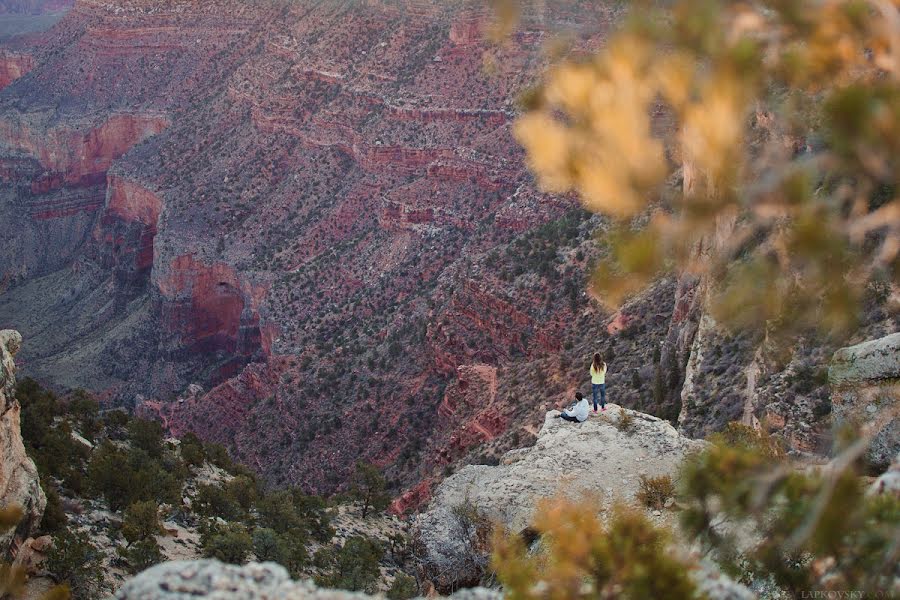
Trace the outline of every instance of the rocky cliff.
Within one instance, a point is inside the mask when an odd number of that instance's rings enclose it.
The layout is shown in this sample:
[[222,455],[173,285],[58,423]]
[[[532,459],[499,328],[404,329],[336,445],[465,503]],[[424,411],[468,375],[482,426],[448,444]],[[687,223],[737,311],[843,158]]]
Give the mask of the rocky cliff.
[[[466,466],[442,482],[425,512],[415,518],[414,534],[421,548],[425,574],[440,590],[478,583],[475,531],[460,516],[460,511],[474,510],[489,523],[501,525],[513,532],[527,533],[540,500],[561,495],[590,502],[589,509],[604,514],[618,499],[633,503],[642,476],[674,475],[686,455],[703,448],[704,442],[686,438],[667,422],[656,417],[610,404],[607,411],[591,415],[587,422],[575,424],[556,418],[558,411],[548,412],[534,446],[511,451],[505,455],[498,466],[476,465]],[[628,428],[621,428],[623,416],[633,421]],[[659,513],[654,518],[661,520],[669,517]]]
[[833,388],[832,399],[835,423],[838,428],[846,424],[864,425],[871,424],[878,427],[868,452],[868,459],[874,472],[882,472],[900,453],[900,414],[897,403],[900,396],[900,332],[839,350],[834,354],[828,374]]
[[0,536],[0,556],[7,554],[13,544],[24,539],[38,528],[46,505],[46,501],[34,463],[26,454],[21,435],[20,422],[20,407],[14,396],[15,378],[15,365],[12,359],[20,349],[22,338],[18,332],[4,329],[0,334],[0,507],[17,506],[23,509],[24,515],[18,527],[13,531]]

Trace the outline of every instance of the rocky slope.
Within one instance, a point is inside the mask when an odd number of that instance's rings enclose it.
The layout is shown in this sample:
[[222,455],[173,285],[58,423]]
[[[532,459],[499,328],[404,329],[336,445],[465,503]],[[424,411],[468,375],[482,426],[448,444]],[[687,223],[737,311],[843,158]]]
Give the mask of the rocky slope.
[[[611,405],[607,412],[578,425],[555,419],[555,411],[548,413],[535,446],[507,453],[500,466],[470,465],[441,483],[427,511],[417,518],[414,525],[426,587],[447,591],[469,584],[477,584],[482,573],[466,572],[475,565],[469,560],[475,552],[485,550],[477,545],[478,532],[461,520],[459,507],[470,506],[479,516],[487,526],[502,525],[526,535],[538,500],[564,494],[588,498],[594,503],[585,509],[604,513],[616,498],[632,503],[639,475],[672,474],[688,454],[702,448],[705,443],[682,437],[671,425],[653,416]],[[211,561],[169,563],[152,568],[126,583],[115,596],[120,600],[200,598],[305,598],[364,599],[370,596],[317,588],[310,583],[291,581],[279,566],[268,564],[249,564],[239,568]],[[747,600],[755,597],[750,591],[724,577],[709,564],[702,563],[693,575],[707,597]],[[476,588],[458,590],[450,598],[501,598],[501,591]],[[653,518],[659,522],[671,522],[670,510],[655,512]],[[625,414],[634,420],[627,429],[617,426]]]
[[23,519],[15,530],[0,536],[0,558],[10,552],[12,546],[17,544],[25,539],[39,527],[46,501],[34,462],[26,455],[20,428],[20,407],[14,396],[16,367],[13,358],[20,349],[22,338],[18,332],[4,329],[0,334],[0,507],[17,506],[24,511]]
[[[478,574],[473,572],[473,541],[459,515],[461,507],[472,507],[489,522],[499,524],[514,532],[525,533],[531,525],[539,500],[562,495],[575,499],[585,498],[591,509],[603,514],[617,501],[633,502],[642,476],[674,475],[686,456],[702,448],[705,442],[692,440],[681,435],[667,422],[656,417],[610,404],[606,413],[592,414],[585,423],[573,424],[556,418],[557,411],[548,412],[535,445],[506,453],[498,466],[474,465],[465,467],[442,482],[425,512],[415,518],[414,534],[423,550],[422,558],[426,576],[434,581],[438,589],[451,589],[478,581]],[[621,429],[623,416],[634,421],[627,429]],[[662,520],[668,518],[658,511],[655,519]]]

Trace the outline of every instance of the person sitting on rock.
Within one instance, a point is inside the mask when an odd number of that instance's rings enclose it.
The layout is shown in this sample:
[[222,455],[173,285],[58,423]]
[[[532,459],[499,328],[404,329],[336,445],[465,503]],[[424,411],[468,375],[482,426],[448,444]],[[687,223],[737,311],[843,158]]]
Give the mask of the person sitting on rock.
[[576,392],[576,398],[577,402],[573,407],[562,411],[557,417],[572,422],[583,422],[588,419],[589,409],[589,405],[587,399],[583,397],[582,392]]

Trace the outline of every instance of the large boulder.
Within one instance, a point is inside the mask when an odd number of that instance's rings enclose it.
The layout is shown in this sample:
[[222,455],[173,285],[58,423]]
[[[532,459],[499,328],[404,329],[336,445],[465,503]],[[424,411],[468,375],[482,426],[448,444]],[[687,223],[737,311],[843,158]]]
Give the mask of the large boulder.
[[[318,588],[310,581],[294,581],[282,566],[272,563],[253,563],[242,566],[229,565],[213,560],[167,562],[157,565],[143,572],[124,584],[115,595],[116,600],[350,600],[366,600],[372,597],[362,593]],[[455,600],[502,600],[500,592],[482,589],[474,589],[461,592],[451,597]]]
[[[704,443],[681,436],[667,421],[610,404],[607,412],[592,416],[584,423],[575,424],[555,418],[556,412],[547,413],[543,427],[534,446],[509,452],[498,466],[470,465],[444,480],[437,489],[427,511],[418,517],[414,526],[414,537],[421,550],[427,577],[432,578],[438,589],[449,589],[472,583],[478,576],[477,523],[472,522],[475,511],[478,519],[500,524],[515,532],[527,532],[534,516],[538,500],[562,494],[575,498],[592,493],[599,503],[595,508],[598,512],[619,498],[631,501],[638,490],[641,476],[674,475],[685,456],[703,447]],[[626,411],[634,421],[630,431],[621,431],[616,424]]]
[[8,555],[14,542],[23,540],[36,530],[40,523],[46,503],[46,499],[40,485],[38,473],[34,463],[26,454],[21,435],[20,422],[20,407],[14,396],[15,380],[15,364],[13,358],[21,346],[22,338],[18,332],[4,329],[0,334],[0,508],[15,505],[23,509],[24,515],[18,527],[13,531],[0,535],[0,557]]
[[888,411],[894,411],[900,392],[900,332],[835,351],[829,370],[829,380],[833,387],[832,406],[834,423],[838,427],[848,422],[862,424],[879,422],[880,428],[869,449],[868,460],[876,468],[887,468],[900,451],[900,420],[896,416],[889,418]]

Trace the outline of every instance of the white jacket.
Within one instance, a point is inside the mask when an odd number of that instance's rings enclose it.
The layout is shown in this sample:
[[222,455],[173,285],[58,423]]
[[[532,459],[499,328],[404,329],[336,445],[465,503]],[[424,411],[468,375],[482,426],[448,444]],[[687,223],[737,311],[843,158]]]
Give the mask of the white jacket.
[[573,416],[580,422],[587,420],[589,413],[589,404],[587,398],[582,398],[572,409],[563,411],[568,416]]

